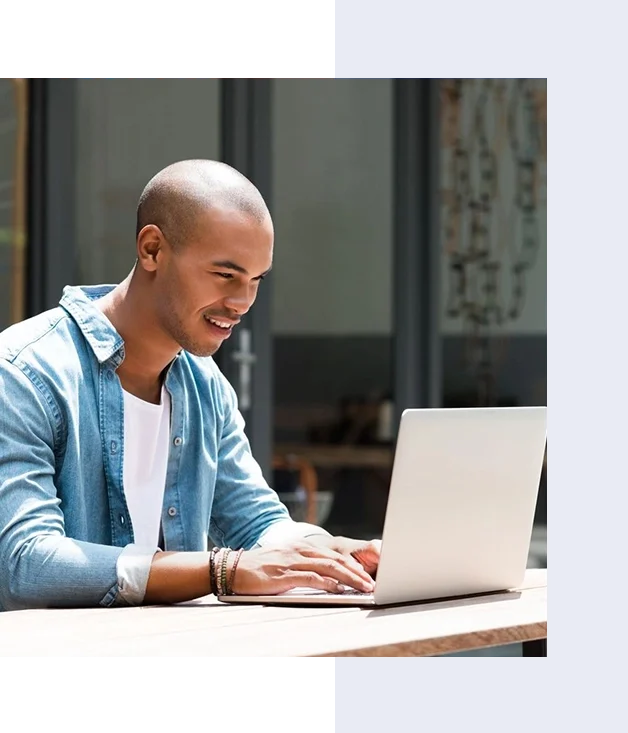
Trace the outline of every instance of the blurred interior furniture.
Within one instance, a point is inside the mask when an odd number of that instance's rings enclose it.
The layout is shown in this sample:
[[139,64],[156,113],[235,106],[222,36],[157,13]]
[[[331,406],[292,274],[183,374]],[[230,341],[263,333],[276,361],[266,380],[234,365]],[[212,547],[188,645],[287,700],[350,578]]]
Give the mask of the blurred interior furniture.
[[305,491],[306,511],[306,516],[305,521],[313,524],[317,524],[318,518],[318,478],[317,473],[313,465],[307,458],[288,451],[280,451],[273,456],[273,471],[280,471],[297,472],[298,476],[298,485]]
[[317,468],[391,468],[394,451],[393,447],[337,445],[302,443],[282,443],[275,446],[277,453],[284,456],[292,456],[303,460]]
[[[317,525],[322,526],[328,521],[327,529],[336,533],[368,533],[379,532],[384,519],[385,505],[394,453],[391,426],[392,403],[387,392],[343,395],[335,404],[295,404],[279,406],[275,411],[275,454],[305,460],[317,472],[319,488],[317,498]],[[281,495],[281,489],[275,486],[285,504],[295,504],[296,513],[303,514],[303,509],[294,493]],[[276,484],[286,484],[284,476],[276,476]],[[321,481],[327,490],[321,491]]]

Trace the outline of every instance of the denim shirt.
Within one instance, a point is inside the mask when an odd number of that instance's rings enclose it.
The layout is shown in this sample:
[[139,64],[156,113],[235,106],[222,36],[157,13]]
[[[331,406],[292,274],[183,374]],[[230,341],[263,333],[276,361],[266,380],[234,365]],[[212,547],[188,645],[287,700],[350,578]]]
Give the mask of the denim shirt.
[[[124,434],[123,391],[116,370],[125,357],[123,339],[93,302],[115,286],[66,287],[58,307],[5,329],[0,339],[0,610],[40,607],[137,605],[143,601],[152,557],[159,548],[135,546],[132,524],[123,488]],[[286,508],[270,488],[252,456],[234,391],[211,357],[196,357],[182,350],[169,367],[164,381],[171,400],[171,434],[162,517],[163,549],[169,551],[206,551],[210,542],[223,546],[250,549],[279,527],[295,528]],[[305,531],[298,527],[293,534],[303,536]]]

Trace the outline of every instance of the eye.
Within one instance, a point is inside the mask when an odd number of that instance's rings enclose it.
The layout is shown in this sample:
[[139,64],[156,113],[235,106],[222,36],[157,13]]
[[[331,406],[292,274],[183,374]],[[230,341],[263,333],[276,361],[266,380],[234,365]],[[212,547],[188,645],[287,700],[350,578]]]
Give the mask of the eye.
[[212,274],[214,274],[224,279],[233,279],[233,275],[230,273],[216,272]]

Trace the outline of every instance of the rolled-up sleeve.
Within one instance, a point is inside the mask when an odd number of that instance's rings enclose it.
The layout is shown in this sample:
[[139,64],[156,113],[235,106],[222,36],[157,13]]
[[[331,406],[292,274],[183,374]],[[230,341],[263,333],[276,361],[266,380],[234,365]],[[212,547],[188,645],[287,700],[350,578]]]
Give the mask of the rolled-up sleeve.
[[0,358],[0,392],[2,403],[0,411],[0,610],[53,607],[85,607],[127,605],[140,602],[145,591],[150,565],[148,551],[138,552],[134,547],[124,548],[79,541],[65,535],[64,518],[54,481],[55,473],[55,442],[60,440],[61,432],[54,410],[43,390],[12,363]]
[[126,546],[118,557],[116,566],[119,592],[122,600],[129,605],[140,605],[144,599],[152,561],[155,553],[160,551],[131,544]]

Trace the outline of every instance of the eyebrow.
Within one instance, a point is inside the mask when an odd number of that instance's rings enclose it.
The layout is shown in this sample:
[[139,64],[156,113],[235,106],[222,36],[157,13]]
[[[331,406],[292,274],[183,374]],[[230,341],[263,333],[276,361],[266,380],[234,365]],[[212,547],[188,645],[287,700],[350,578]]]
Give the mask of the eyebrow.
[[[227,260],[217,261],[212,262],[212,266],[227,269],[233,270],[237,272],[245,275],[249,274],[247,270],[241,266],[231,261]],[[272,265],[269,269],[264,272],[258,277],[262,277],[268,274],[272,269]]]

